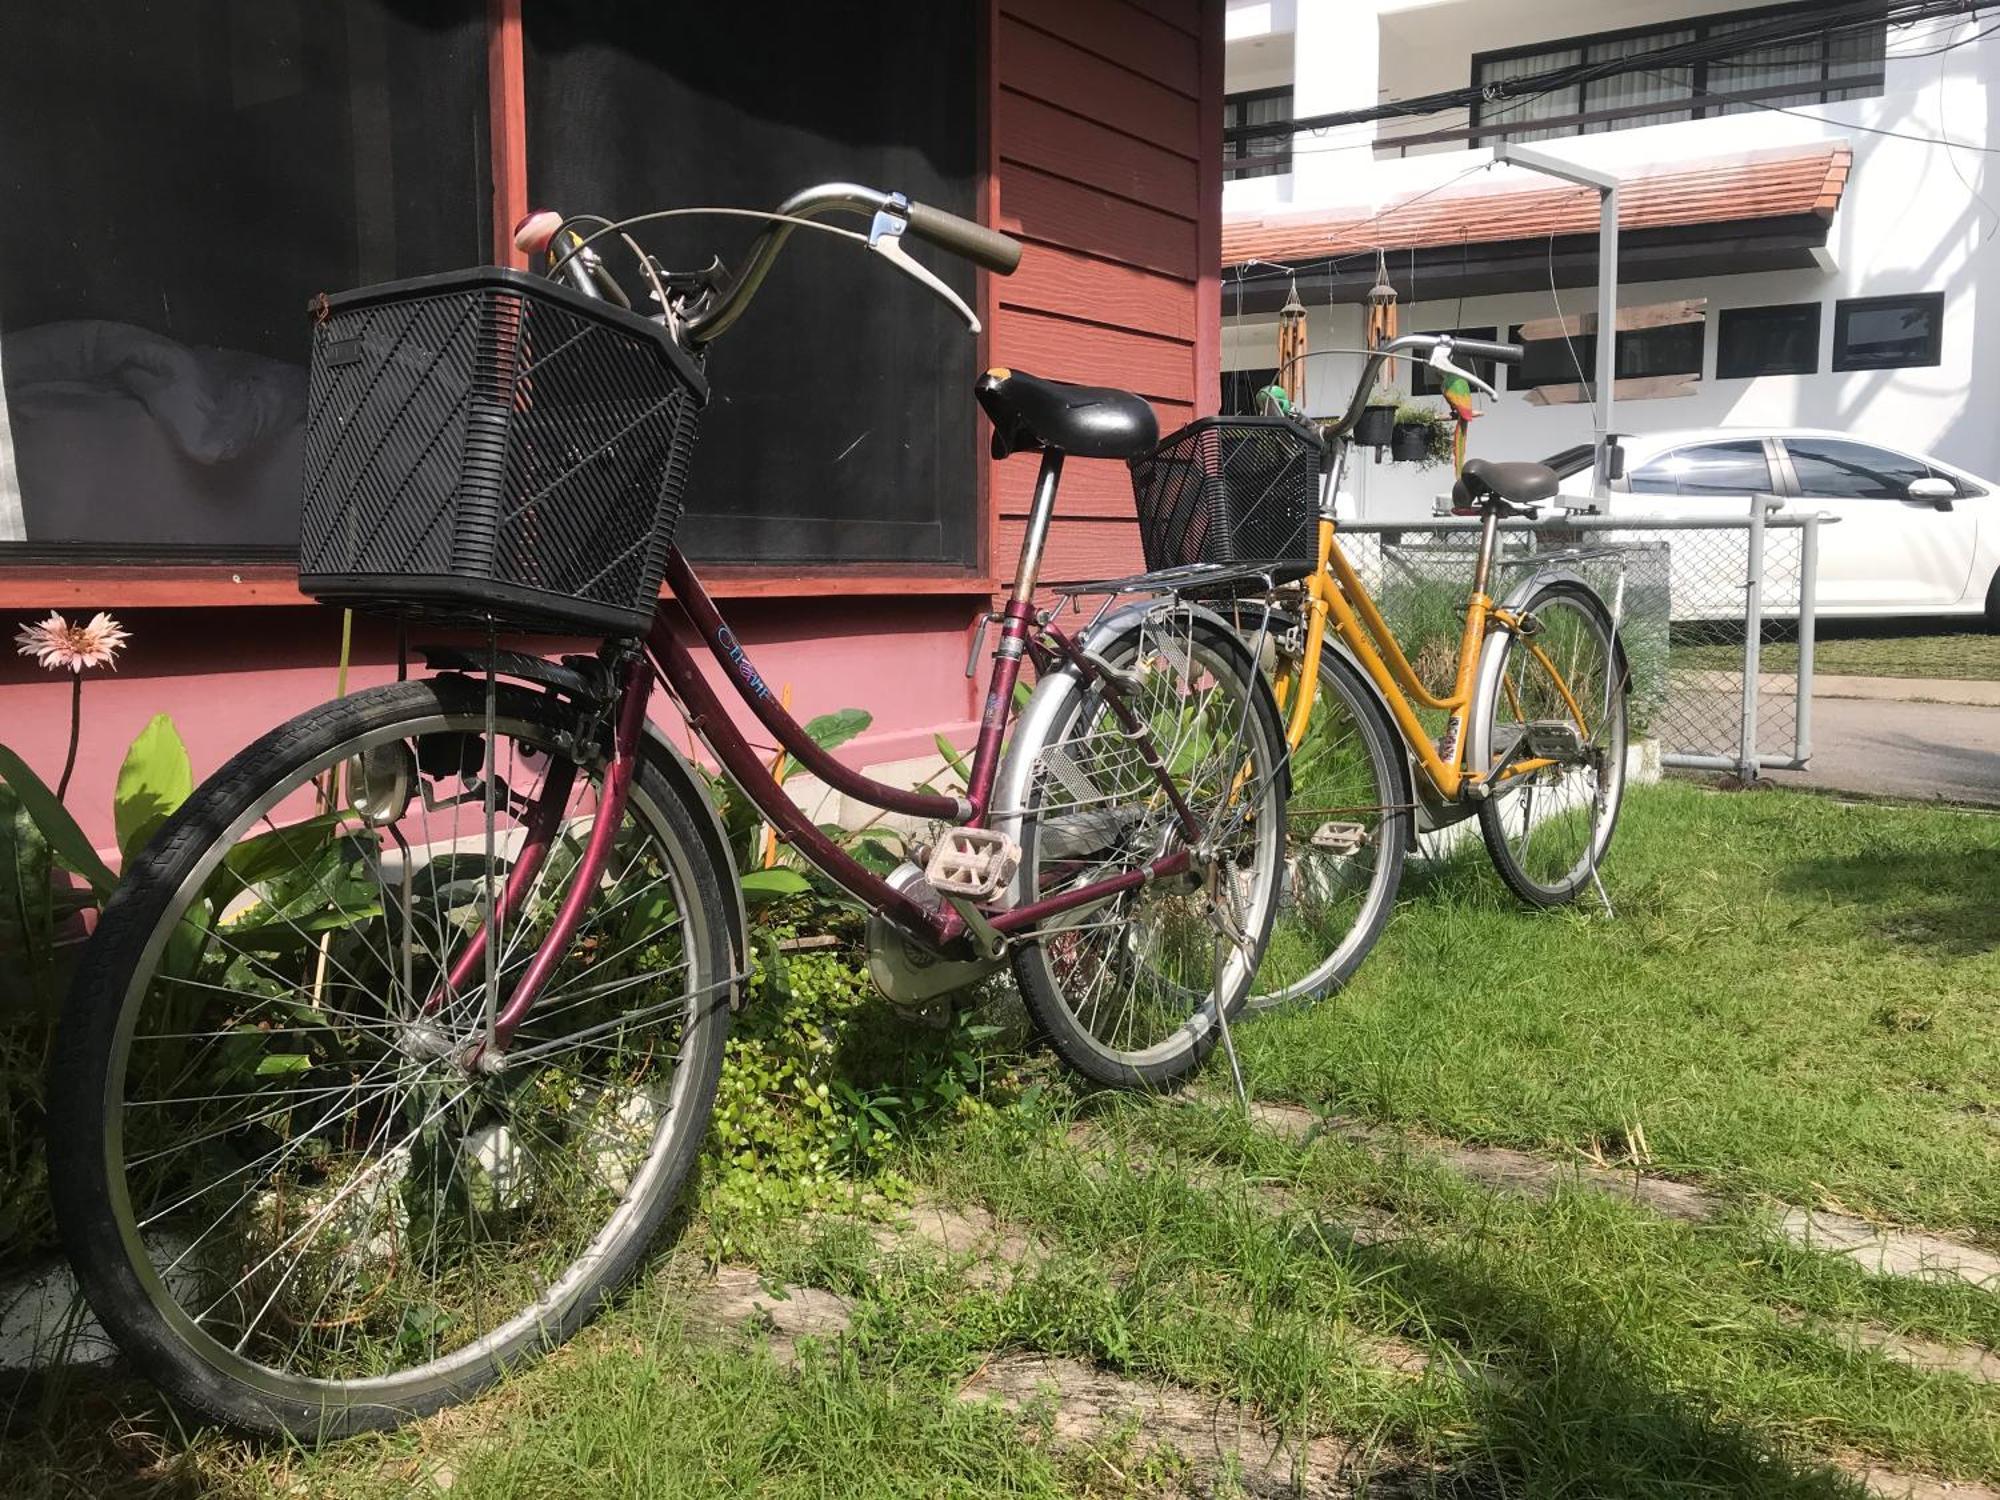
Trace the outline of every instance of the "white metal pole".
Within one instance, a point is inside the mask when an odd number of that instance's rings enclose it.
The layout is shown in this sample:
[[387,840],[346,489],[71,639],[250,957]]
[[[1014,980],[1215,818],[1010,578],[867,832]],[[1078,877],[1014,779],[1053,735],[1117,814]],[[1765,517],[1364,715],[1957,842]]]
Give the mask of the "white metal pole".
[[1608,500],[1615,384],[1618,260],[1618,226],[1619,192],[1616,183],[1600,190],[1601,201],[1598,279],[1597,347],[1595,400],[1596,448],[1593,475],[1593,497],[1601,504]]
[[1600,230],[1597,313],[1597,354],[1593,396],[1596,434],[1592,497],[1602,504],[1608,493],[1614,403],[1618,249],[1618,177],[1589,169],[1536,150],[1502,141],[1493,147],[1493,162],[1520,166],[1558,179],[1596,188],[1600,194]]

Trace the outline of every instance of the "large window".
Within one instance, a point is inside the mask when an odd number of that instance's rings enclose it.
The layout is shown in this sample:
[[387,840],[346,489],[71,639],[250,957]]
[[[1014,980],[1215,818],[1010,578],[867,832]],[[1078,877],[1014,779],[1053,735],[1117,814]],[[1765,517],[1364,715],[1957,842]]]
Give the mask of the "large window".
[[1943,293],[1924,294],[1848,299],[1836,302],[1832,367],[1836,372],[1936,365],[1940,363],[1943,328]]
[[[1471,146],[1489,145],[1498,138],[1522,142],[1750,111],[1763,107],[1797,107],[1881,94],[1887,25],[1881,20],[1835,26],[1814,24],[1826,8],[1816,0],[1810,4],[1687,19],[1672,23],[1576,37],[1473,56],[1472,83],[1482,89],[1571,68],[1609,65],[1618,71],[1513,97],[1486,98],[1473,106]],[[1693,49],[1682,62],[1649,67],[1644,58],[1676,47]]]
[[1817,371],[1821,311],[1819,303],[1796,304],[1722,309],[1718,324],[1717,378],[1725,379],[1787,374],[1809,374]]
[[1293,138],[1289,130],[1258,134],[1254,127],[1289,121],[1293,116],[1293,89],[1287,87],[1240,92],[1226,96],[1224,103],[1224,180],[1276,175],[1291,171]]
[[145,0],[93,0],[88,4],[8,7],[0,59],[0,365],[0,443],[11,434],[13,474],[0,462],[0,558],[246,560],[295,552],[310,299],[314,293],[481,263],[491,255],[485,4],[480,0],[218,0],[193,6]]
[[[654,0],[534,0],[524,6],[528,177],[536,202],[574,211],[630,213],[694,205],[774,206],[800,187],[835,179],[885,185],[970,218],[976,216],[978,55],[976,7],[897,0],[855,7],[785,1],[751,12],[727,6],[662,6]],[[742,563],[971,565],[978,557],[976,342],[942,300],[829,235],[796,233],[744,319],[715,345],[706,365],[714,394],[703,418],[679,540],[695,558]],[[643,241],[676,268],[740,263],[755,226],[711,216],[647,226]],[[911,251],[971,302],[975,273],[967,262],[917,246]]]
[[[1621,380],[1661,376],[1697,375],[1701,373],[1705,323],[1696,321],[1657,327],[1621,330],[1616,335],[1614,378]],[[1507,373],[1509,390],[1529,390],[1543,385],[1584,384],[1596,377],[1596,334],[1523,340],[1520,325],[1514,325],[1509,332],[1510,341],[1523,345],[1524,361]]]

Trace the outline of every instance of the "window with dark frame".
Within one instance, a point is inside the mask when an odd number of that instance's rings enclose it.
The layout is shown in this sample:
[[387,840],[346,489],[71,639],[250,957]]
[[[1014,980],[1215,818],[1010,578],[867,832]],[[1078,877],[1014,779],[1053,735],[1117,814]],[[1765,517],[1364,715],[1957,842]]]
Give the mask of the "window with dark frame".
[[1223,120],[1224,132],[1224,181],[1278,175],[1292,170],[1292,134],[1288,129],[1268,134],[1251,133],[1254,127],[1289,121],[1293,115],[1293,89],[1288,86],[1235,93],[1225,96]]
[[[1695,321],[1648,328],[1619,330],[1616,335],[1614,379],[1622,380],[1662,376],[1701,374],[1705,323]],[[1508,390],[1529,390],[1542,386],[1584,384],[1595,378],[1596,340],[1595,333],[1531,340],[1521,339],[1521,325],[1511,325],[1508,339],[1524,348],[1524,362],[1508,371]]]
[[1747,378],[1768,375],[1813,374],[1818,369],[1821,304],[1816,302],[1721,309],[1718,319],[1718,346],[1716,375],[1718,379]]
[[[1442,395],[1441,379],[1425,360],[1418,360],[1411,367],[1410,390],[1413,397]],[[1498,388],[1497,369],[1494,361],[1470,359],[1454,353],[1454,362]],[[1496,342],[1496,328],[1492,326],[1426,331],[1435,334],[1447,334],[1454,338],[1472,339]]]
[[1274,367],[1262,369],[1241,369],[1226,371],[1222,374],[1221,411],[1223,415],[1257,415],[1257,394],[1278,382],[1278,370]]
[[10,563],[288,562],[296,556],[310,295],[482,263],[491,257],[486,7],[477,0],[350,0],[339,6],[245,4],[161,7],[144,0],[98,0],[98,4],[11,10],[0,58],[0,137],[7,141],[6,215],[0,217],[0,351],[20,506],[0,504],[0,556]]
[[[1634,69],[1515,98],[1484,99],[1472,107],[1469,146],[1478,147],[1499,139],[1524,142],[1746,112],[1765,107],[1787,108],[1878,96],[1883,92],[1887,22],[1858,24],[1851,20],[1841,25],[1804,26],[1781,42],[1765,41],[1678,66]],[[1473,55],[1471,83],[1482,90],[1514,80],[1582,65],[1605,64],[1684,45],[1717,42],[1794,15],[1808,22],[1825,8],[1816,0],[1809,3],[1690,18],[1670,23],[1551,40],[1535,45]]]
[[[756,48],[741,47],[742,16],[726,7],[680,7],[667,33],[655,5],[601,0],[537,0],[523,7],[527,176],[539,201],[573,205],[773,204],[805,182],[836,179],[894,183],[914,198],[971,218],[978,213],[975,97],[980,67],[976,18],[967,7],[902,0],[848,8],[785,0],[758,12],[767,25]],[[978,560],[982,522],[977,500],[977,344],[948,306],[825,235],[795,235],[749,316],[732,331],[710,364],[714,395],[704,415],[679,543],[697,562],[968,567]],[[644,243],[674,267],[701,266],[715,253],[736,264],[751,233],[741,222],[696,217],[649,226]],[[934,256],[928,264],[970,302],[975,271],[960,257]],[[855,90],[851,79],[875,71],[901,80],[894,90]],[[700,144],[662,150],[661,141]]]
[[1836,302],[1831,369],[1837,372],[1935,366],[1942,360],[1943,293],[1914,294],[1845,299]]

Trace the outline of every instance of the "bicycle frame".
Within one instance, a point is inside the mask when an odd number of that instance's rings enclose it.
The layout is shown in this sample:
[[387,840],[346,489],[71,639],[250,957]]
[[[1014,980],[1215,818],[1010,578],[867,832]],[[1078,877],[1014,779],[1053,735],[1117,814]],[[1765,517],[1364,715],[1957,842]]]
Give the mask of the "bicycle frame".
[[[1000,632],[964,798],[891,786],[850,769],[819,746],[775,697],[678,547],[667,556],[665,576],[672,597],[658,606],[642,649],[627,660],[612,711],[612,747],[587,845],[545,941],[491,1026],[487,1048],[503,1050],[568,947],[609,861],[635,772],[655,675],[722,768],[788,845],[860,902],[945,953],[973,944],[976,953],[1060,913],[1101,903],[1147,883],[1189,872],[1203,830],[1155,753],[1144,757],[1180,825],[1182,848],[1118,875],[987,916],[960,902],[933,912],[859,863],[807,818],[741,733],[685,640],[692,632],[723,667],[736,694],[781,747],[827,786],[876,808],[975,828],[986,824],[1023,659],[1032,660],[1040,673],[1071,668],[1101,693],[1127,733],[1151,740],[1120,689],[1063,630],[1038,619],[1032,600],[1062,464],[1061,453],[1045,452],[1015,583],[1000,614]],[[490,924],[502,931],[542,861],[570,788],[570,777],[551,774],[526,818],[527,837],[515,870],[497,896]],[[484,925],[457,959],[428,1009],[468,982],[488,942]]]
[[[1490,625],[1518,630],[1519,618],[1494,603],[1487,590],[1497,535],[1497,514],[1485,513],[1472,586],[1463,621],[1452,690],[1440,697],[1422,683],[1339,543],[1333,518],[1323,515],[1318,524],[1316,568],[1304,583],[1305,639],[1296,692],[1286,709],[1288,746],[1295,751],[1303,744],[1317,691],[1319,663],[1328,621],[1357,664],[1374,681],[1423,773],[1442,798],[1456,801],[1477,784],[1497,785],[1556,764],[1551,758],[1522,758],[1492,773],[1467,766],[1467,716],[1472,706],[1481,650]],[[1589,727],[1563,676],[1536,641],[1524,635],[1520,639],[1555,681],[1580,729]],[[1447,727],[1440,746],[1417,717],[1417,707],[1448,713]]]

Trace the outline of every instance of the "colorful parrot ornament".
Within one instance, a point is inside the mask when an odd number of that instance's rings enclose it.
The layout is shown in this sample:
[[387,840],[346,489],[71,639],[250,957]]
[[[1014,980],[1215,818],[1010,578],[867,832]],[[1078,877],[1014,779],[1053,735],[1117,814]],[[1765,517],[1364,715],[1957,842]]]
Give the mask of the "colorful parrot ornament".
[[1464,377],[1457,375],[1447,375],[1441,387],[1441,394],[1455,417],[1453,444],[1454,473],[1461,471],[1465,461],[1467,431],[1470,421],[1481,414],[1473,400],[1474,389]]

